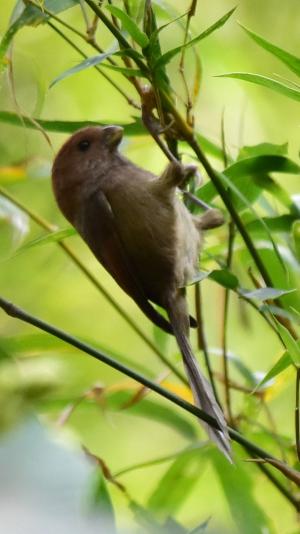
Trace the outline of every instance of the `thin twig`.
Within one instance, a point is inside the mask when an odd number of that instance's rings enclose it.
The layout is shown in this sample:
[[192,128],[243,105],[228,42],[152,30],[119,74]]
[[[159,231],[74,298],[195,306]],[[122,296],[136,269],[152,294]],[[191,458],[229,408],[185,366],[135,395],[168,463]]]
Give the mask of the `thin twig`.
[[192,18],[195,14],[197,6],[197,0],[192,0],[190,7],[188,11],[184,37],[183,47],[181,52],[181,56],[179,64],[179,71],[182,78],[183,84],[185,89],[187,101],[186,102],[186,119],[188,124],[193,125],[194,119],[190,114],[193,106],[192,101],[190,96],[189,87],[186,79],[185,72],[185,57],[186,49],[185,45],[186,45],[189,33],[190,23]]
[[[225,397],[225,402],[229,421],[232,423],[233,417],[231,406],[231,400],[229,384],[230,379],[229,376],[228,353],[228,320],[229,310],[230,290],[225,287],[224,296],[223,321],[222,330],[222,353],[223,365]],[[235,226],[232,219],[229,224],[229,233],[227,254],[226,263],[226,268],[230,270],[231,268],[233,252],[235,232]]]
[[[216,420],[198,407],[193,405],[162,387],[139,373],[118,362],[109,356],[61,330],[29,314],[0,296],[0,306],[7,314],[24,322],[32,325],[62,340],[116,370],[122,373],[155,392],[191,414],[204,421],[211,426],[218,429],[218,424]],[[262,448],[250,441],[234,429],[228,428],[229,434],[232,439],[241,445],[252,455],[261,459],[274,461],[274,465],[279,462],[277,459]],[[266,472],[266,475],[298,512],[300,511],[300,503],[298,499],[273,476],[270,472]]]
[[204,357],[206,366],[210,381],[216,400],[220,405],[220,402],[214,378],[214,376],[210,361],[205,334],[203,319],[202,306],[202,302],[200,285],[198,282],[195,286],[195,303],[196,317],[198,325],[197,332],[197,336],[198,346],[199,350],[203,352]]
[[[123,89],[99,67],[96,64],[94,67],[99,74],[101,74],[119,93],[126,99],[127,103],[137,109],[140,107],[125,93]],[[74,49],[84,58],[87,59],[88,57],[81,49],[58,28],[49,21],[46,23],[62,38]]]
[[[85,1],[104,24],[111,32],[115,36],[118,41],[121,48],[129,49],[132,48],[127,40],[121,32],[114,25],[109,18],[105,14],[100,7],[99,7],[91,0],[85,0]],[[138,67],[144,72],[146,71],[146,66],[144,62],[139,57],[135,57],[134,60]]]
[[120,477],[124,475],[133,471],[145,468],[150,467],[163,463],[171,461],[179,457],[194,451],[203,449],[209,442],[205,441],[190,446],[173,453],[148,461],[137,463],[133,465],[124,468],[114,473],[114,477]]
[[54,19],[56,21],[72,32],[86,41],[87,39],[85,34],[81,32],[76,28],[65,21],[49,10],[44,6],[43,5],[43,9],[39,4],[38,6],[34,0],[27,0],[27,3],[31,4],[33,6],[38,9],[43,13]]
[[[231,406],[231,399],[229,383],[230,382],[229,373],[229,364],[227,351],[228,323],[229,307],[230,293],[229,288],[225,288],[224,293],[223,321],[222,328],[222,350],[223,370],[224,378],[225,402],[227,411],[228,419],[231,424],[233,423],[233,416]],[[231,270],[234,247],[235,226],[231,217],[228,227],[229,231],[226,262],[226,269]],[[225,136],[224,117],[224,112],[223,110],[221,124],[221,141],[222,147],[224,168],[226,168],[228,164]],[[229,190],[227,194],[230,194]]]
[[[127,376],[148,388],[205,422],[209,425],[215,428],[219,428],[217,421],[211,416],[201,409],[178,396],[142,375],[136,371],[117,361],[108,355],[60,329],[33,316],[0,296],[0,306],[7,315],[32,325],[39,329],[52,335],[96,359]],[[253,455],[263,459],[269,458],[278,461],[273,455],[254,443],[250,441],[234,429],[229,428],[229,434],[232,439],[250,451]]]
[[[247,395],[252,395],[256,397],[261,399],[263,395],[263,392],[258,390],[259,391],[253,391],[253,388],[242,385],[236,382],[231,379],[228,383],[229,388],[238,391]],[[214,373],[214,377],[218,379],[218,381],[219,381],[224,384],[225,383],[224,374],[215,371]]]
[[[148,337],[139,327],[136,323],[122,308],[118,303],[98,280],[93,275],[86,267],[68,245],[62,240],[57,242],[57,244],[69,257],[77,266],[80,270],[90,281],[122,318],[158,357],[175,375],[182,383],[186,385],[188,384],[187,380],[182,373],[178,370],[176,366],[172,364]],[[0,187],[0,194],[10,201],[30,217],[34,221],[48,232],[52,232],[58,229],[57,227],[52,225],[47,221],[25,206],[6,191]]]
[[267,466],[261,463],[256,463],[257,466],[264,474],[269,480],[290,503],[294,506],[298,513],[299,513],[300,509],[300,503],[298,497],[293,495],[277,478],[268,468]]

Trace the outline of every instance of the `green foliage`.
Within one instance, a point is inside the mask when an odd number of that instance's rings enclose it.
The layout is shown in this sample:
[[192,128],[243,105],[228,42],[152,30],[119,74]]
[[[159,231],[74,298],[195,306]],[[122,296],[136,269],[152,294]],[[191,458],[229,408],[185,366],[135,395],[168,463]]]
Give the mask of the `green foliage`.
[[127,13],[116,7],[112,5],[108,5],[107,8],[110,12],[122,22],[123,29],[127,31],[136,43],[142,48],[146,47],[149,43],[147,35],[139,29],[138,25],[127,15]]
[[[7,28],[1,28],[0,57],[3,99],[0,114],[0,297],[4,296],[94,347],[106,356],[96,363],[57,337],[35,330],[1,314],[0,369],[1,432],[3,437],[32,411],[57,434],[60,425],[82,445],[95,470],[84,506],[89,517],[104,516],[109,534],[115,533],[125,514],[129,532],[175,534],[213,532],[289,534],[296,529],[290,506],[299,511],[298,488],[291,484],[289,472],[298,465],[294,442],[300,442],[293,411],[295,372],[300,366],[299,318],[300,224],[298,146],[288,126],[288,106],[277,109],[265,99],[264,105],[276,119],[276,132],[259,122],[261,114],[256,101],[251,102],[251,139],[246,116],[245,143],[236,141],[237,114],[228,127],[225,113],[220,132],[215,116],[227,100],[218,90],[220,81],[206,75],[207,64],[213,73],[233,69],[227,65],[226,50],[241,63],[244,54],[252,53],[233,33],[228,37],[221,29],[229,22],[227,31],[234,29],[233,8],[209,26],[210,10],[194,1],[173,5],[163,0],[105,2],[70,0],[18,1],[11,15],[7,6],[0,8],[10,19]],[[59,148],[63,136],[88,125],[120,124],[124,130],[123,152],[153,172],[165,164],[158,147],[150,143],[149,124],[165,148],[188,163],[197,161],[203,183],[194,179],[186,186],[195,198],[222,210],[226,223],[205,235],[199,274],[186,290],[200,328],[190,337],[201,366],[206,361],[227,417],[234,426],[230,436],[241,444],[235,447],[235,466],[229,465],[212,444],[204,441],[179,362],[178,350],[170,336],[152,326],[93,260],[74,229],[67,227],[54,205],[48,181],[53,150],[40,143],[46,139]],[[222,75],[261,85],[290,98],[289,106],[296,106],[300,98],[299,84],[263,74],[233,71]],[[240,25],[250,39],[299,77],[300,58],[274,44],[275,34],[269,40]],[[255,462],[245,463],[245,454],[253,459],[275,456],[275,461],[287,463],[285,471],[274,465],[260,471]],[[47,176],[37,178],[31,168],[42,155]],[[33,55],[41,70],[33,81],[30,69]],[[229,94],[235,114],[239,100]],[[204,211],[197,203],[193,207],[193,214]],[[253,145],[252,128],[257,120]],[[195,291],[197,310],[192,306]],[[251,13],[254,6],[246,0]],[[151,387],[163,397],[152,394]],[[92,76],[96,67],[97,81]]]
[[215,31],[223,26],[231,16],[234,12],[236,8],[233,8],[222,17],[215,22],[215,23],[195,37],[186,43],[171,50],[170,50],[161,56],[154,65],[154,69],[158,69],[163,66],[167,64],[177,55],[187,48],[194,46],[207,37]]
[[[292,81],[288,81],[288,84],[282,82],[272,78],[258,74],[239,72],[234,72],[221,75],[221,76],[239,79],[263,86],[294,100],[299,101],[300,99],[300,86]],[[241,26],[250,38],[254,40],[259,46],[269,52],[287,66],[287,68],[293,72],[299,77],[300,75],[300,59],[294,55],[275,45],[253,32],[241,25]]]
[[297,101],[300,101],[300,90],[292,87],[282,82],[263,75],[250,73],[235,72],[219,75],[219,77],[225,77],[243,80],[268,88],[280,94],[290,98]]

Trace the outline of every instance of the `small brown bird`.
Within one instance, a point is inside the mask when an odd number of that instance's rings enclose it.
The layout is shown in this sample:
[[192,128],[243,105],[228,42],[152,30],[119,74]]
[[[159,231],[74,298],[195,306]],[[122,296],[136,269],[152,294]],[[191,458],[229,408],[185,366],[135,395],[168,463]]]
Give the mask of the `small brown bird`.
[[[210,385],[202,374],[189,342],[189,326],[196,326],[196,321],[188,315],[184,286],[198,275],[198,259],[202,241],[202,231],[223,224],[223,218],[219,210],[209,210],[197,218],[191,214],[176,194],[176,190],[195,170],[195,166],[184,166],[179,163],[171,163],[159,178],[134,164],[119,153],[117,148],[123,136],[123,128],[116,126],[101,127],[89,127],[78,131],[63,145],[54,162],[52,176],[54,194],[62,213],[77,230],[99,261],[114,278],[124,291],[132,297],[147,317],[164,330],[174,334],[180,349],[196,404],[217,420],[220,429],[215,429],[204,423],[205,429],[226,456],[230,459],[231,451],[227,428],[223,413],[216,401]],[[157,311],[151,303],[157,304],[167,311],[170,323]]]

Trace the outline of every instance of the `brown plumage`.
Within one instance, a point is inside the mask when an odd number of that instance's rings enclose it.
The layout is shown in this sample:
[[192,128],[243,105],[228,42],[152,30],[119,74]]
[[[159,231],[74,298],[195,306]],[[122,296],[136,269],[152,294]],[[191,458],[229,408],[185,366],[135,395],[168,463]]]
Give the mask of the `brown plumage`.
[[[230,447],[226,423],[222,412],[215,399],[210,385],[201,373],[189,343],[189,326],[195,326],[195,320],[188,315],[184,286],[196,276],[198,268],[198,259],[202,241],[202,230],[222,225],[223,219],[218,210],[210,210],[200,217],[193,217],[176,195],[176,188],[195,170],[194,166],[184,167],[178,163],[171,163],[160,178],[138,167],[120,154],[117,149],[123,133],[122,127],[114,126],[86,128],[77,132],[63,145],[54,162],[52,176],[54,193],[60,209],[86,242],[96,257],[117,282],[136,302],[149,319],[166,331],[174,334],[178,343],[196,403],[219,422],[220,431],[204,425],[208,433],[227,457],[230,458]],[[157,304],[166,309],[170,323],[155,309],[151,303]]]

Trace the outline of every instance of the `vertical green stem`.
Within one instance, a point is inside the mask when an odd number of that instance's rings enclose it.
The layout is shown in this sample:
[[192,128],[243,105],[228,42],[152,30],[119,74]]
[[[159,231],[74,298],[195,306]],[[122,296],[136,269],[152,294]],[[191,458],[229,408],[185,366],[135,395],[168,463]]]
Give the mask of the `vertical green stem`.
[[[224,294],[223,322],[222,329],[222,351],[223,367],[224,381],[225,397],[225,401],[229,423],[232,424],[233,420],[231,405],[231,399],[229,383],[230,383],[229,373],[228,356],[228,345],[227,341],[228,337],[228,320],[229,308],[230,292],[228,288],[226,288]],[[231,268],[233,251],[233,247],[235,234],[235,227],[233,221],[230,221],[229,226],[229,233],[228,248],[226,264],[228,270]]]
[[212,388],[216,399],[219,404],[220,403],[212,369],[209,356],[205,334],[203,318],[202,307],[202,302],[200,285],[198,282],[195,286],[195,302],[196,316],[198,324],[197,333],[198,343],[198,347],[203,353],[207,370]]

